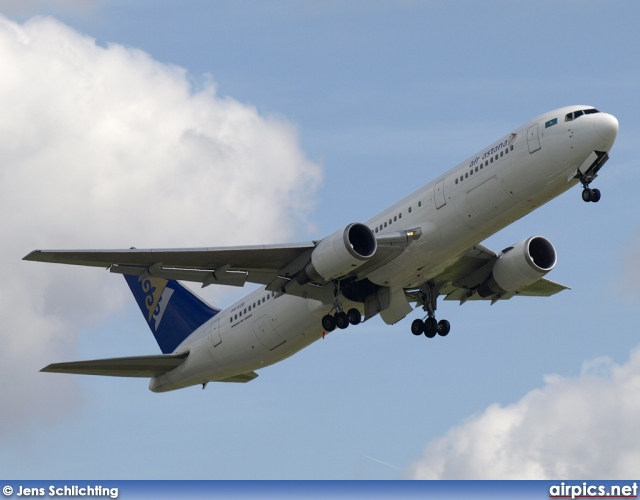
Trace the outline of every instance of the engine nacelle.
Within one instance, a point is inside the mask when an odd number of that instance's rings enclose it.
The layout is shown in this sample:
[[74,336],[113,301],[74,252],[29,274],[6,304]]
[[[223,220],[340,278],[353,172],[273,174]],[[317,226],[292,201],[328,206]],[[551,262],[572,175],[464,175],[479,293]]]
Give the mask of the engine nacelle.
[[327,237],[320,242],[312,252],[310,261],[297,276],[297,281],[302,284],[312,281],[327,281],[344,276],[363,264],[376,253],[377,245],[376,239],[371,229],[362,223],[353,223]]
[[492,273],[486,281],[477,289],[481,297],[487,297],[506,292],[514,292],[537,281],[553,269],[557,261],[556,251],[551,243],[543,237],[535,236],[527,239],[505,250],[496,261],[492,269]]

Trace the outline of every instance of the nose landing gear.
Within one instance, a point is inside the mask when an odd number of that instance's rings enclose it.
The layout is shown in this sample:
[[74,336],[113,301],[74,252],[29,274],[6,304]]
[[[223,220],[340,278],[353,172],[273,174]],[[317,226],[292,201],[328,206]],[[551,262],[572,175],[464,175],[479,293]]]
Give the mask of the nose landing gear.
[[599,201],[601,197],[601,192],[597,189],[591,189],[589,186],[592,181],[596,178],[598,170],[601,168],[608,159],[608,154],[605,152],[601,152],[595,151],[597,157],[593,164],[584,173],[579,169],[574,177],[579,179],[583,187],[582,198],[584,202],[593,202],[595,203]]

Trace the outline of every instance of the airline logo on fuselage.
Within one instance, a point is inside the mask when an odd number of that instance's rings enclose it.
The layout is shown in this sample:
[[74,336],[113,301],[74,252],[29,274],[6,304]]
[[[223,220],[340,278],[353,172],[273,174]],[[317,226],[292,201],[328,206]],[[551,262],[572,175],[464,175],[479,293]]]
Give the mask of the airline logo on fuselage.
[[506,148],[509,144],[509,140],[504,140],[493,147],[487,150],[482,156],[483,157],[478,156],[470,162],[469,167],[473,167],[477,164],[479,160],[484,160],[489,157],[497,153]]
[[159,328],[161,321],[174,290],[166,287],[168,282],[163,279],[149,277],[142,280],[142,291],[146,294],[144,302],[148,312],[147,320],[150,325],[154,322],[153,327],[156,332]]

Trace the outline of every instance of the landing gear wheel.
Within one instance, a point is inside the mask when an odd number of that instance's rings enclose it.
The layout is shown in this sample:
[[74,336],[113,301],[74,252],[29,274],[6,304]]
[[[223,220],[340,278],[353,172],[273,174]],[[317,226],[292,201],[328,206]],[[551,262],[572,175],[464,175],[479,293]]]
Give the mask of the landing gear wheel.
[[582,197],[583,201],[588,202],[592,202],[597,203],[601,198],[601,193],[599,189],[591,189],[587,187],[585,187],[582,192]]
[[336,321],[333,316],[329,315],[324,315],[321,321],[323,329],[327,332],[330,332],[336,329]]
[[424,322],[420,319],[416,319],[412,322],[411,327],[411,331],[415,336],[423,334],[425,330],[425,326]]
[[361,321],[361,315],[359,310],[355,308],[351,308],[347,313],[349,323],[353,325],[358,325]]
[[338,312],[335,316],[335,322],[336,326],[340,329],[346,329],[349,325],[349,318],[347,314],[343,312]]
[[438,325],[436,319],[432,317],[430,317],[426,319],[424,329],[424,333],[427,338],[432,338],[436,336],[437,330]]
[[439,321],[437,325],[437,333],[441,336],[443,337],[447,335],[450,331],[450,324],[448,320],[444,320]]

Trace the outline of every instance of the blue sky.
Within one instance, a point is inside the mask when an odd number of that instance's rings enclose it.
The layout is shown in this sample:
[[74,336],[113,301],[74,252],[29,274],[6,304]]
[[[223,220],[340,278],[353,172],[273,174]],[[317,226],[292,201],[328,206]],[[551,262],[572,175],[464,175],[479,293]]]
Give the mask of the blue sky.
[[[356,479],[422,477],[621,477],[640,466],[637,400],[640,221],[636,204],[639,69],[638,6],[633,2],[577,1],[524,3],[501,1],[410,1],[341,2],[317,1],[289,2],[20,2],[2,1],[1,75],[10,75],[0,87],[2,172],[4,261],[4,339],[0,471],[6,478],[213,479]],[[572,288],[550,299],[516,299],[495,305],[439,303],[439,315],[452,321],[452,333],[445,339],[413,338],[408,327],[416,314],[391,327],[376,319],[357,328],[332,334],[284,362],[261,371],[258,379],[246,385],[217,384],[159,395],[147,391],[147,381],[35,373],[48,362],[156,353],[157,349],[121,279],[96,269],[74,269],[19,262],[34,247],[210,246],[317,239],[353,221],[362,221],[544,111],[571,104],[590,104],[619,118],[620,132],[609,161],[594,185],[604,193],[600,204],[583,204],[578,187],[487,240],[495,251],[538,233],[554,242],[560,262],[548,277]],[[219,307],[230,303],[239,291],[206,289],[202,295]],[[194,130],[193,141],[173,145],[167,130],[174,126]],[[235,153],[220,152],[202,137],[224,136]],[[20,47],[25,57],[9,58]]]

